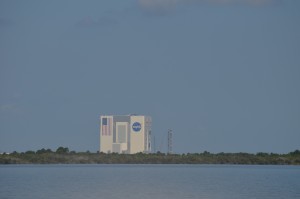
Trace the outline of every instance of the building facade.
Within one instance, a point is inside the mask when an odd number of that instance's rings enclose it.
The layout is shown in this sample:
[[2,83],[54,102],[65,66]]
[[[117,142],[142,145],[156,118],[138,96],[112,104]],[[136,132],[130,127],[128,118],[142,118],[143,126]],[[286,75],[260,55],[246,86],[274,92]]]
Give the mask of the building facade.
[[141,152],[146,153],[151,153],[151,127],[152,121],[151,117],[147,116],[139,115],[104,115],[100,117],[100,152],[109,153],[119,153],[132,154]]

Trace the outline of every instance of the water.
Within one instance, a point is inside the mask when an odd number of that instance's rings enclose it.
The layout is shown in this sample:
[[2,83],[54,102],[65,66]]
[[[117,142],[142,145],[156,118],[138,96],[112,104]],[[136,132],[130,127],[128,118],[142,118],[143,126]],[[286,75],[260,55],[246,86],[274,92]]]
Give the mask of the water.
[[229,165],[225,166],[219,165],[2,165],[0,168],[0,199],[32,199],[36,198],[41,199],[65,199],[69,198],[76,199],[116,199],[120,198],[124,199],[165,199],[169,198],[176,199],[190,198],[205,199],[270,199],[287,199],[300,199],[300,166],[233,166]]

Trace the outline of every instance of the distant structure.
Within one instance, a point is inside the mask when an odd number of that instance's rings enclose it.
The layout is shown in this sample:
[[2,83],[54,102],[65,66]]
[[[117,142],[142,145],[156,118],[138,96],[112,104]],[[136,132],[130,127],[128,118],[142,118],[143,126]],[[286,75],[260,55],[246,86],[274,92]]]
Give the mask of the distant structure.
[[166,153],[171,154],[173,153],[173,132],[170,128],[168,131],[168,152]]
[[152,121],[151,117],[142,115],[101,115],[100,118],[100,152],[109,153],[117,153],[132,154],[141,152],[146,153],[151,153],[151,127]]
[[157,152],[156,149],[156,140],[154,135],[153,138],[153,152],[156,153]]

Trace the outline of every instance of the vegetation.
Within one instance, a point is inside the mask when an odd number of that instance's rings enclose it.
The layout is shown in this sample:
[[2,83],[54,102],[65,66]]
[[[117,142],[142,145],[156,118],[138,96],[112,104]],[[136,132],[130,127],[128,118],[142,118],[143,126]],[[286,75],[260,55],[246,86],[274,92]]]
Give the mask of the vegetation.
[[296,150],[287,154],[263,153],[252,154],[246,153],[219,153],[215,154],[205,151],[202,153],[174,154],[167,154],[159,152],[151,154],[138,153],[136,154],[119,154],[113,153],[109,154],[101,153],[93,153],[88,151],[84,152],[79,152],[71,151],[67,148],[59,147],[55,152],[50,149],[42,149],[35,151],[28,151],[19,153],[15,151],[10,154],[0,154],[0,164],[237,164],[260,165],[300,165],[300,151]]

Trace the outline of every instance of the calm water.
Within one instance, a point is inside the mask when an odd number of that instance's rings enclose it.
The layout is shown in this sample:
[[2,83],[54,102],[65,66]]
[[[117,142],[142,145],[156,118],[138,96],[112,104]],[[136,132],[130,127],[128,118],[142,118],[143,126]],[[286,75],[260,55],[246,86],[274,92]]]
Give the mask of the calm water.
[[189,198],[218,199],[241,199],[245,198],[280,199],[300,199],[300,166],[232,166],[210,165],[28,165],[10,165],[6,166],[2,165],[0,168],[0,199],[7,199],[14,198],[31,199],[35,198],[42,199],[65,199],[69,198],[74,199],[85,199],[89,198],[106,199],[130,198],[135,199],[164,199],[168,198],[177,199]]

